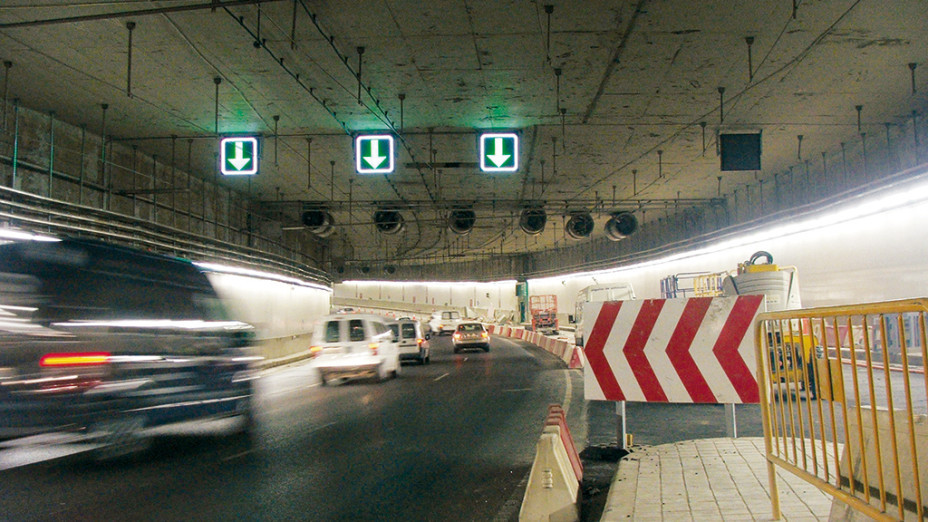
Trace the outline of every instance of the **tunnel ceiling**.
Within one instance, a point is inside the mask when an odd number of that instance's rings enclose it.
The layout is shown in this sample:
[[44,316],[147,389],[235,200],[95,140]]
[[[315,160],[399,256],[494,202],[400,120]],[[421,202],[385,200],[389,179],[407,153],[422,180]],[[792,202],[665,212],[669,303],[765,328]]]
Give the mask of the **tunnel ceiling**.
[[[573,212],[592,211],[595,223],[591,238],[602,237],[610,212],[630,211],[643,223],[669,208],[710,206],[740,186],[800,164],[869,134],[875,141],[888,127],[910,125],[913,112],[924,107],[928,51],[928,4],[922,0],[755,0],[694,2],[690,0],[583,1],[523,0],[230,1],[226,0],[116,1],[6,0],[0,6],[0,59],[13,64],[2,71],[6,98],[92,130],[101,128],[106,103],[106,134],[162,158],[170,157],[173,135],[179,165],[204,177],[217,177],[218,135],[249,134],[261,136],[261,171],[253,177],[227,177],[219,181],[258,200],[257,211],[280,217],[284,234],[314,234],[301,218],[306,210],[322,209],[332,216],[322,239],[333,257],[348,263],[410,259],[427,262],[451,256],[541,250],[566,243],[564,225]],[[353,136],[370,130],[397,135],[395,173],[360,175],[355,171]],[[520,138],[519,170],[512,173],[483,173],[477,168],[479,131],[514,131]],[[720,171],[718,134],[762,132],[762,165],[759,171]],[[520,210],[534,206],[548,211],[543,232],[528,235],[519,227]],[[449,231],[450,214],[473,209],[470,233]],[[372,222],[376,210],[383,216],[402,215],[403,224]]]

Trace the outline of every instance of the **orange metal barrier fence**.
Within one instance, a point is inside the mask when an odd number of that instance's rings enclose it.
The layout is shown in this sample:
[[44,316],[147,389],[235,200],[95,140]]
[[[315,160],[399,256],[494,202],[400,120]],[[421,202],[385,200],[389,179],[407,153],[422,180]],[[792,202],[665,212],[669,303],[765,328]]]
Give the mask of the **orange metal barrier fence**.
[[756,354],[773,514],[778,519],[780,514],[775,465],[790,471],[859,512],[879,520],[925,519],[928,479],[921,473],[928,473],[928,382],[925,377],[925,362],[928,357],[927,299],[917,299],[853,306],[781,311],[761,314],[756,322]]

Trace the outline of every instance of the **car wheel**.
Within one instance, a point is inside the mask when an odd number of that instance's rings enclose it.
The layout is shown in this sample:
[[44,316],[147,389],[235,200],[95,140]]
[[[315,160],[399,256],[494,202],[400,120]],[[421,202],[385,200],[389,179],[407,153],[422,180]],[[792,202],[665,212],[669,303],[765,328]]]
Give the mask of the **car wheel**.
[[329,379],[325,372],[320,372],[320,378],[321,386],[325,386],[329,383]]
[[145,417],[140,415],[118,415],[114,417],[100,421],[89,427],[88,432],[96,437],[104,445],[93,451],[92,455],[95,460],[106,461],[128,457],[145,451],[151,445],[151,438],[143,433],[146,422]]
[[239,418],[239,425],[233,435],[241,437],[247,440],[252,440],[255,435],[257,425],[257,421],[255,413],[254,404],[253,391],[249,389],[249,396],[239,401],[236,405],[235,415]]
[[377,371],[377,376],[379,381],[382,382],[387,380],[389,376],[389,373],[386,367],[386,363],[384,362],[378,366]]
[[456,346],[453,348],[453,352],[457,354],[458,353],[460,353],[461,349],[458,347]]
[[401,362],[397,356],[395,368],[391,373],[392,378],[397,378],[401,373]]
[[484,345],[483,348],[484,352],[489,352],[490,348],[490,346],[488,345]]

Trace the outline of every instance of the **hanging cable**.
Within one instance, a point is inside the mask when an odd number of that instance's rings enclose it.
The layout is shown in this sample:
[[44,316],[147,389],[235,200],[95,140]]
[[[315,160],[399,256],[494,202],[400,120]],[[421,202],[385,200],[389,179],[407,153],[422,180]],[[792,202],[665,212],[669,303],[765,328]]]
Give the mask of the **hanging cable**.
[[222,82],[222,78],[217,76],[213,80],[215,85],[214,106],[214,133],[217,137],[219,134],[218,128],[219,112],[219,86]]
[[365,49],[362,45],[357,47],[358,59],[358,65],[357,78],[358,82],[357,91],[357,104],[362,105],[361,97],[362,83],[362,67],[363,63],[362,59]]
[[127,97],[132,97],[131,87],[132,83],[132,67],[133,45],[133,32],[136,27],[136,22],[130,21],[125,24],[128,31],[127,69],[127,84],[126,91]]

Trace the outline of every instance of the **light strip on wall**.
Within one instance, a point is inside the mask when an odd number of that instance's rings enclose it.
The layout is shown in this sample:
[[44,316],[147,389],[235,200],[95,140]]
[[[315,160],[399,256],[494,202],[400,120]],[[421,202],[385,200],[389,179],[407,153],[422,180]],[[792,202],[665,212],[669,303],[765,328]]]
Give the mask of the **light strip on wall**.
[[252,277],[271,280],[316,289],[323,290],[331,293],[333,290],[326,286],[304,281],[296,278],[240,267],[237,267],[206,262],[194,262],[195,265],[205,270],[222,273]]
[[[913,182],[903,182],[887,188],[856,196],[853,200],[836,203],[826,209],[791,223],[779,224],[732,238],[724,239],[709,245],[655,259],[626,266],[529,280],[536,283],[556,282],[575,277],[588,277],[620,274],[705,255],[715,254],[757,243],[819,230],[851,221],[880,214],[885,212],[928,201],[928,179],[918,179]],[[912,173],[913,178],[919,178],[928,175],[928,169],[923,169],[919,172]]]

